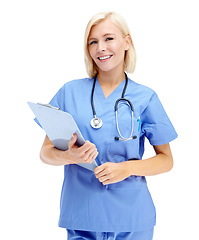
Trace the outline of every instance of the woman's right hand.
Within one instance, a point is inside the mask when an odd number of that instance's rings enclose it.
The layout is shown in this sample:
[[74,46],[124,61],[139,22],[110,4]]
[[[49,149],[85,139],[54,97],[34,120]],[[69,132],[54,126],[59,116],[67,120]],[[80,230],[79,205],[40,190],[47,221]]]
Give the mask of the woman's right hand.
[[57,166],[61,166],[70,164],[87,163],[92,163],[95,159],[97,157],[98,153],[97,149],[95,145],[89,141],[87,141],[80,147],[79,148],[76,144],[77,139],[77,135],[73,133],[73,136],[69,142],[68,146],[68,150],[64,151],[63,151],[56,149],[48,137],[47,135],[42,146],[40,153],[40,157],[43,162],[47,164]]
[[68,145],[68,151],[67,149],[69,159],[75,164],[82,163],[91,163],[94,161],[98,154],[97,148],[96,148],[95,144],[94,144],[89,141],[85,141],[84,145],[83,145],[80,147],[79,148],[76,144],[77,138],[77,134],[73,134],[73,136],[70,141]]

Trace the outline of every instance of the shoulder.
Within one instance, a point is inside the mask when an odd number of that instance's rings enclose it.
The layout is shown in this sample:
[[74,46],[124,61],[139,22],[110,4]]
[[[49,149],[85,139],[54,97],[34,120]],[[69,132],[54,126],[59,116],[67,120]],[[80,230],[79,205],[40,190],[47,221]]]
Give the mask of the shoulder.
[[66,111],[66,104],[71,103],[74,99],[79,99],[79,95],[84,96],[86,92],[89,89],[91,89],[87,86],[91,85],[92,87],[92,79],[87,78],[83,78],[81,79],[77,79],[66,82],[58,91],[51,100],[50,103],[53,106],[58,107],[63,110]]
[[130,93],[134,94],[139,97],[146,99],[148,99],[150,101],[153,97],[157,96],[156,92],[152,89],[149,87],[138,83],[130,79],[129,80],[129,88],[128,86]]
[[67,82],[63,85],[63,87],[65,90],[69,89],[78,88],[87,87],[91,85],[92,83],[92,78],[83,78],[81,79],[77,79],[71,80]]
[[63,85],[60,87],[59,88],[58,92],[54,95],[57,96],[63,96],[63,97],[71,93],[71,94],[75,92],[80,92],[82,90],[88,89],[88,86],[91,85],[92,85],[92,79],[87,78],[83,78],[81,79],[77,79],[68,81]]

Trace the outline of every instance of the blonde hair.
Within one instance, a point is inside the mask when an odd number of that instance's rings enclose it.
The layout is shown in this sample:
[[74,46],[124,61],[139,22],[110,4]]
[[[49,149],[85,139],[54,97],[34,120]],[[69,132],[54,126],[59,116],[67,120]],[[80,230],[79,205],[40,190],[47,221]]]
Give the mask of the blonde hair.
[[86,27],[84,39],[84,51],[85,55],[84,56],[87,73],[88,73],[89,77],[91,77],[95,76],[98,71],[97,72],[97,67],[90,55],[89,53],[88,46],[88,38],[90,34],[90,32],[93,26],[95,26],[104,20],[109,19],[119,28],[125,38],[125,36],[129,35],[131,40],[130,43],[130,49],[126,50],[124,62],[124,71],[131,73],[134,71],[136,63],[136,54],[130,31],[126,22],[123,17],[118,14],[119,13],[111,12],[102,12],[104,13],[99,13],[93,16]]

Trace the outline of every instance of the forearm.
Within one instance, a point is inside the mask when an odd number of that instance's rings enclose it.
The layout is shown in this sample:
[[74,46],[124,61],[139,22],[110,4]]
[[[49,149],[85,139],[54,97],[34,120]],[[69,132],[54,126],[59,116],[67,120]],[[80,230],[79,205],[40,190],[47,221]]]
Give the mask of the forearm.
[[156,153],[156,156],[153,157],[148,159],[142,160],[131,160],[118,163],[108,162],[101,165],[97,167],[94,171],[95,175],[103,185],[105,185],[119,182],[133,175],[140,176],[149,176],[156,175],[162,173],[167,172],[171,170],[173,166],[173,159],[169,144],[163,144],[165,145],[161,145],[153,146]]
[[151,158],[143,160],[130,160],[125,163],[127,163],[127,167],[129,170],[129,175],[144,176],[150,176],[159,174],[170,171],[172,169],[173,165],[173,160],[172,156],[169,156],[163,153],[160,153],[155,156]]
[[70,140],[68,144],[68,150],[64,151],[63,151],[56,149],[48,137],[46,136],[42,147],[40,153],[40,157],[43,162],[47,164],[57,166],[61,166],[70,164],[87,163],[92,163],[95,159],[97,157],[98,153],[97,149],[95,145],[88,141],[87,141],[80,147],[79,147],[75,144],[77,140],[77,135],[73,133],[73,137]]
[[61,151],[57,149],[52,145],[47,145],[43,147],[40,152],[40,157],[42,161],[43,162],[47,164],[57,166],[61,166],[70,164],[74,164],[74,162],[72,162],[69,158],[69,154],[68,156],[67,151]]

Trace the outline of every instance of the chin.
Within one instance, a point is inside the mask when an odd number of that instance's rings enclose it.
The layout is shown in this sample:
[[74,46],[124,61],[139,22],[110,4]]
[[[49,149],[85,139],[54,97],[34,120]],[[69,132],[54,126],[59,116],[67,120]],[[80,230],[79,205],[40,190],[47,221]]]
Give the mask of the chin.
[[118,67],[112,66],[101,66],[99,67],[98,65],[98,70],[104,72],[109,72],[114,70]]

